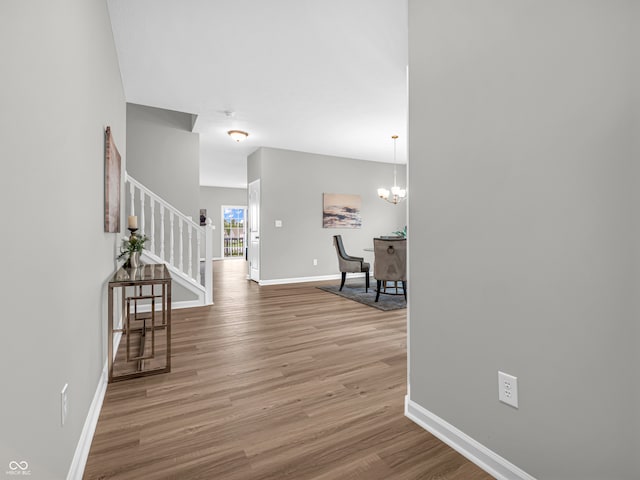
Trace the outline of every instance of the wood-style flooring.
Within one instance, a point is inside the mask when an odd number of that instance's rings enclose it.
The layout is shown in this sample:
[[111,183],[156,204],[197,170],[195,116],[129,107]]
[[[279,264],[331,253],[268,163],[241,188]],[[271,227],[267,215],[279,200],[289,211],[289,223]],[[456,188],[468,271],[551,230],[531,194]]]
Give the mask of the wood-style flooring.
[[383,312],[314,288],[318,283],[262,287],[247,280],[245,261],[214,261],[214,306],[173,311],[172,373],[109,384],[85,470],[84,479],[203,479],[228,480],[307,479],[322,480],[345,479],[394,479],[485,480],[493,478],[402,415],[406,387],[406,310]]

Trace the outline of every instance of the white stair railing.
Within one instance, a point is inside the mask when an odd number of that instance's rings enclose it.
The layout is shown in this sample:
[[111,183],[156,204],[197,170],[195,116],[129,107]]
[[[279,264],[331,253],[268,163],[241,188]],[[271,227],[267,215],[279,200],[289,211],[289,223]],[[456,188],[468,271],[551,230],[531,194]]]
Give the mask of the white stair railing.
[[[155,259],[167,264],[173,275],[177,274],[201,292],[205,304],[212,304],[212,262],[213,254],[211,220],[205,228],[197,224],[190,218],[175,208],[125,172],[125,188],[129,188],[129,196],[128,215],[138,215],[140,228],[137,234],[150,236],[148,248],[145,252]],[[200,266],[202,258],[201,245],[204,245],[204,270],[202,274]],[[151,229],[144,229],[148,224]],[[176,236],[178,241],[173,241]]]

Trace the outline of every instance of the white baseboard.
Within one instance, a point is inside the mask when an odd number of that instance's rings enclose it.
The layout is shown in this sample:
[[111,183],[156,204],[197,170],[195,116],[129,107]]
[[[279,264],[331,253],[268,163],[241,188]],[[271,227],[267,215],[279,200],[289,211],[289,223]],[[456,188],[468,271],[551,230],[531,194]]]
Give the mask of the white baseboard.
[[[106,361],[101,375],[81,433],[67,477],[67,480],[82,480],[90,449],[102,406],[108,383],[108,361]],[[113,355],[114,361],[116,356],[122,336],[122,332],[115,332],[113,340]],[[122,329],[123,320],[121,317],[116,324],[116,329]]]
[[441,418],[411,400],[406,395],[405,400],[405,416],[435,436],[484,470],[499,480],[536,480],[535,478],[522,470],[488,448],[481,444]]
[[[106,391],[108,382],[108,362],[106,362],[99,380],[97,387],[85,421],[83,427],[67,476],[67,480],[82,480],[83,475],[95,431]],[[186,308],[193,307],[202,306],[201,302],[195,301],[172,302],[172,309]],[[116,332],[113,339],[113,352],[114,360],[117,353],[122,336],[122,332]],[[139,308],[140,312],[150,311],[150,305],[144,305]],[[122,328],[123,319],[121,317],[116,324],[116,328]]]
[[101,409],[106,391],[108,378],[108,368],[106,363],[99,380],[97,387],[85,421],[83,427],[66,480],[82,480],[83,475]]
[[[122,336],[122,332],[116,332],[113,337],[113,360],[115,361],[119,346]],[[123,327],[118,327],[121,328]]]
[[[258,282],[260,286],[276,285],[298,283],[312,282],[332,280],[341,280],[341,273],[328,275],[307,277],[299,277],[280,279],[265,280],[261,280]],[[349,273],[347,277],[348,278],[364,277],[364,273]]]
[[[186,301],[172,302],[172,310],[179,309],[206,306],[196,299],[191,301]],[[142,313],[151,312],[151,307],[150,303],[145,305],[138,305],[138,312]],[[161,305],[157,303],[155,310],[157,311],[161,311]],[[213,303],[206,305],[207,306],[213,305]]]

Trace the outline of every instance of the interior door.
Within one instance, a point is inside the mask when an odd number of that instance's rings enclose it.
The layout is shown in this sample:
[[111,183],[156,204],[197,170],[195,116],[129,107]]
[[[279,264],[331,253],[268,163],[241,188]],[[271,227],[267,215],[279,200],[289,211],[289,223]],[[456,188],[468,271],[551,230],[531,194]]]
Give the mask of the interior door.
[[249,243],[248,247],[249,275],[250,279],[258,282],[260,279],[260,194],[260,179],[251,182],[248,186],[249,208],[248,216],[249,226]]

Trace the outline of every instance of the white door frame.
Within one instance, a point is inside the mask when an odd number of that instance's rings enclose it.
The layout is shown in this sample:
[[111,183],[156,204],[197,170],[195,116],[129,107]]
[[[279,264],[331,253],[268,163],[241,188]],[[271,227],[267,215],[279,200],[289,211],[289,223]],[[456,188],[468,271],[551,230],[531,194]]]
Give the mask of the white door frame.
[[[221,249],[220,253],[221,258],[225,259],[232,258],[238,258],[236,257],[225,257],[224,250],[224,236],[225,232],[224,223],[224,209],[244,209],[244,244],[246,249],[248,243],[247,240],[247,223],[248,209],[247,205],[221,205],[221,243]],[[244,260],[244,253],[242,257]]]
[[248,244],[249,278],[257,282],[260,281],[260,195],[260,179],[251,182],[248,186],[248,208],[249,240]]

